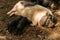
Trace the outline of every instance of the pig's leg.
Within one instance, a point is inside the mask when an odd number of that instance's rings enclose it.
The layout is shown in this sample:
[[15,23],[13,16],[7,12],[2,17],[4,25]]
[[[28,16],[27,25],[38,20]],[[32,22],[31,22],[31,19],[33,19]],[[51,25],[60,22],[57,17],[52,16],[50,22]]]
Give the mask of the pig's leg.
[[15,11],[16,13],[16,5],[13,7],[14,8],[10,10],[7,14],[7,15],[14,14]]

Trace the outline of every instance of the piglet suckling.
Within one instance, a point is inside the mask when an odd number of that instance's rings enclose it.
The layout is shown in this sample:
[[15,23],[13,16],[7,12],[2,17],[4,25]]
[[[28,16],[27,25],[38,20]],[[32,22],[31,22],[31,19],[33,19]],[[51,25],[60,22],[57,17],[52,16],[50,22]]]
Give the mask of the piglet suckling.
[[[20,5],[18,2],[19,5],[16,7],[17,4],[14,6],[12,10],[7,13],[10,17],[11,16],[14,14],[15,15],[26,17],[29,21],[31,21],[34,26],[36,26],[36,25],[41,28],[40,25],[44,25],[48,26],[50,21],[53,21],[51,22],[52,24],[54,20],[54,16],[50,9],[44,7],[40,5],[37,5],[24,7],[24,5]],[[53,23],[52,27],[54,25]],[[14,10],[15,10],[15,11],[14,12]],[[49,27],[50,27],[50,26],[49,25]]]

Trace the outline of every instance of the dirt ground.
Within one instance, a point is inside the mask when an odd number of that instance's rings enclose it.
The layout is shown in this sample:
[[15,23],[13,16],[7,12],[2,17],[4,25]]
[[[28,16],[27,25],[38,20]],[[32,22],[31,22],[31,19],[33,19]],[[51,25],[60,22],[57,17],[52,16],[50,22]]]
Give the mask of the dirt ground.
[[14,6],[14,4],[18,2],[19,0],[14,1],[16,0],[0,0],[0,40],[60,40],[60,15],[59,14],[55,14],[55,16],[57,19],[57,23],[55,25],[56,27],[51,29],[50,31],[42,30],[35,27],[26,27],[23,32],[23,34],[19,35],[15,35],[8,32],[7,27],[8,27],[7,24],[9,20],[10,19],[8,15],[5,14]]

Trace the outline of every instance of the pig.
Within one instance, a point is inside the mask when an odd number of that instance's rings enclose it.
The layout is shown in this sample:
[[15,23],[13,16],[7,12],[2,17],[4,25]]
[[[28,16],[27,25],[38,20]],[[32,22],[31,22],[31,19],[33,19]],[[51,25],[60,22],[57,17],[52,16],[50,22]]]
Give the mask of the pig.
[[17,35],[20,34],[22,34],[24,28],[32,22],[28,21],[26,17],[18,16],[17,16],[13,18],[8,22],[7,26],[8,24],[8,28],[7,28],[9,33],[13,33]]
[[[10,12],[12,16],[14,13],[13,12],[19,11],[28,6],[32,6],[36,4],[35,3],[24,1],[21,1],[17,2],[14,6],[7,14],[10,14]],[[18,9],[19,9],[19,10],[18,11]]]
[[[9,13],[11,12],[10,11],[6,14],[11,13],[9,15],[9,16],[13,16],[11,14],[13,13],[14,15],[26,17],[26,18],[33,23],[30,25],[35,26],[36,26],[43,29],[46,29],[39,26],[42,25],[48,25],[50,23],[48,22],[50,21],[54,21],[54,16],[50,9],[44,7],[40,5],[33,5],[35,6],[26,7],[21,10],[18,8],[16,11],[16,12]],[[55,25],[52,23],[54,22],[50,22],[54,25],[51,26]],[[48,21],[47,19],[49,19],[49,21]],[[46,23],[46,21],[47,21],[47,22]]]
[[23,17],[19,16],[17,16],[11,20],[7,23],[8,28],[7,28],[9,33],[10,33],[14,32],[17,28],[17,26],[19,22]]

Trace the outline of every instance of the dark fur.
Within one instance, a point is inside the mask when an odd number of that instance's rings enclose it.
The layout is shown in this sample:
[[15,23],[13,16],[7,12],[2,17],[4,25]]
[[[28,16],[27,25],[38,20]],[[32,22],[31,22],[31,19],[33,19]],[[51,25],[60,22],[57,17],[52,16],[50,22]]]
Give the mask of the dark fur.
[[14,31],[16,31],[14,30],[18,27],[16,27],[19,21],[19,19],[20,21],[22,17],[17,17],[13,19],[8,22],[8,30],[10,33]]
[[26,26],[27,28],[27,25],[30,25],[31,21],[30,21],[26,18],[22,18],[18,23],[17,27],[16,34],[21,34],[23,31]]
[[36,3],[37,4],[47,7],[49,5],[50,1],[51,0],[44,1],[46,0],[31,0],[31,1]]
[[31,22],[26,19],[28,18],[18,16],[17,17],[8,22],[8,29],[9,33],[13,33],[14,32],[16,34],[21,34],[24,28],[31,23]]
[[29,1],[24,1],[20,3],[26,7],[31,6],[37,5],[35,4],[37,3],[27,2]]

